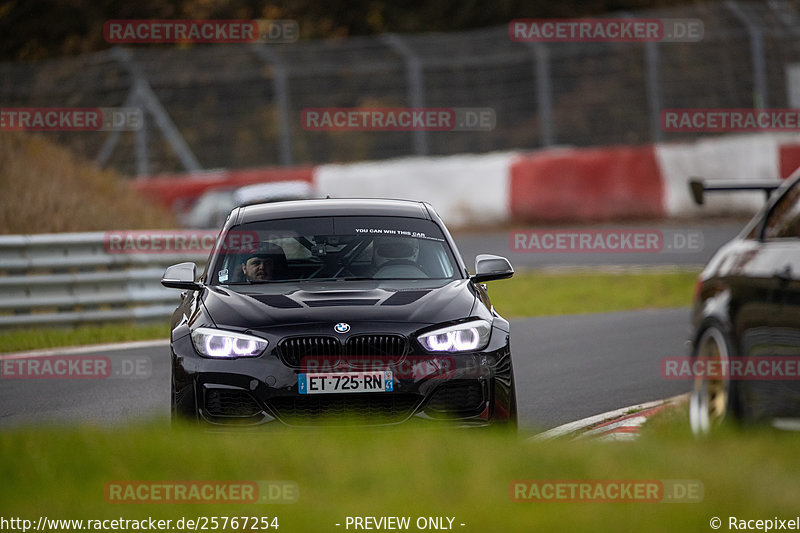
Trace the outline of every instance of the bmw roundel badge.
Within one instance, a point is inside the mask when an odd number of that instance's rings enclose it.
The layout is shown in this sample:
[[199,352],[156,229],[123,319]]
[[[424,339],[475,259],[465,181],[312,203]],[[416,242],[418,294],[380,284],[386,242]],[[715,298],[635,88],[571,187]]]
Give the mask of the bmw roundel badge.
[[334,330],[338,333],[342,334],[347,333],[350,329],[350,325],[346,323],[342,322],[343,323],[338,323],[334,326]]

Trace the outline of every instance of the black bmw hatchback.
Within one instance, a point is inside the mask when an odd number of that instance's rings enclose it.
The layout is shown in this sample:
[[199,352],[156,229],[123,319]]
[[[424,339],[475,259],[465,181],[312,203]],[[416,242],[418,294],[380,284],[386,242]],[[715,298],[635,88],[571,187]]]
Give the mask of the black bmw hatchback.
[[470,275],[446,227],[429,203],[396,200],[321,199],[246,206],[233,210],[225,223],[202,277],[197,281],[193,262],[168,267],[161,284],[186,291],[171,320],[172,418],[196,420],[212,424],[263,424],[310,425],[338,420],[368,424],[396,424],[412,420],[447,421],[463,426],[516,425],[517,415],[513,369],[509,341],[509,323],[493,309],[483,282],[511,277],[514,271],[506,258],[483,254],[476,257],[475,274]]

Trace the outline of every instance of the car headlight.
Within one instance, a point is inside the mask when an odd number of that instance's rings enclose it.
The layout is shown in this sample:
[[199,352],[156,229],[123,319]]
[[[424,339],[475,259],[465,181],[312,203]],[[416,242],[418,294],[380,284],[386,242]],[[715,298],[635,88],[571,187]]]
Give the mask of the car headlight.
[[262,338],[234,332],[202,327],[195,330],[190,334],[195,348],[201,355],[214,358],[257,357],[267,348],[268,341]]
[[461,352],[481,350],[488,344],[491,330],[491,322],[484,320],[475,320],[435,330],[419,336],[418,340],[427,351],[436,352]]

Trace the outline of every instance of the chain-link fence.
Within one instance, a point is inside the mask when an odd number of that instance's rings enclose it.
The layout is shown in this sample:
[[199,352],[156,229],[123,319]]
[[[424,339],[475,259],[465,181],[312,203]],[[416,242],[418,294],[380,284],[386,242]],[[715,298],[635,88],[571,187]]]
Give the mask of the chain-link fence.
[[[512,41],[506,26],[459,33],[379,36],[284,44],[163,46],[139,45],[73,58],[29,64],[0,64],[0,106],[137,106],[143,108],[146,126],[137,132],[112,134],[100,132],[45,133],[88,157],[128,174],[149,174],[170,171],[352,161],[412,155],[435,155],[567,145],[631,144],[691,137],[662,131],[658,113],[665,108],[780,108],[794,105],[789,73],[800,60],[800,4],[782,1],[748,2],[729,1],[642,12],[615,14],[616,18],[697,18],[705,25],[702,41],[681,43],[525,43]],[[496,126],[493,131],[421,132],[306,131],[300,121],[302,109],[313,107],[404,107],[491,107],[496,113]]]

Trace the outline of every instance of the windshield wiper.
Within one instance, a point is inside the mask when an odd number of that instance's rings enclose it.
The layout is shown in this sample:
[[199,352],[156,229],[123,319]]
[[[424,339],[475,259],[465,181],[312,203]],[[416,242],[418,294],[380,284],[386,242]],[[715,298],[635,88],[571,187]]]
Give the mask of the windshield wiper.
[[220,285],[245,286],[250,285],[276,283],[299,282],[328,282],[351,281],[376,281],[376,278],[368,277],[357,277],[338,277],[316,278],[297,278],[285,280],[280,279],[274,280],[258,280],[239,282],[220,283]]
[[242,284],[247,285],[259,284],[278,283],[296,282],[301,281],[306,281],[303,279],[296,278],[294,279],[276,279],[258,280],[254,280],[242,283]]

